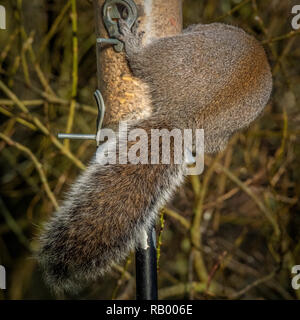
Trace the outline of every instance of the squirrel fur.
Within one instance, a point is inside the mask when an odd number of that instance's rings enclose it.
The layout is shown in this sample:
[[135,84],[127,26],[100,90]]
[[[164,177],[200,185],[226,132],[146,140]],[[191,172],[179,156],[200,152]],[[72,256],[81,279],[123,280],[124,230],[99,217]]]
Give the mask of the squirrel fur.
[[[265,52],[257,40],[239,28],[219,23],[192,25],[178,35],[152,40],[148,45],[142,46],[142,35],[129,29],[126,24],[120,20],[121,41],[125,42],[125,49],[128,61],[133,74],[147,84],[151,96],[152,112],[151,116],[131,124],[131,128],[141,128],[150,133],[150,129],[197,128],[204,128],[205,153],[214,153],[224,149],[229,138],[236,131],[246,127],[259,116],[269,100],[272,88],[272,76]],[[100,165],[95,156],[87,168],[73,185],[61,207],[45,225],[45,229],[40,237],[40,248],[37,254],[40,263],[44,269],[47,282],[56,291],[76,291],[110,270],[113,264],[119,263],[138,245],[142,231],[152,226],[159,210],[170,198],[178,186],[182,184],[185,174],[185,165],[171,164],[118,164]]]

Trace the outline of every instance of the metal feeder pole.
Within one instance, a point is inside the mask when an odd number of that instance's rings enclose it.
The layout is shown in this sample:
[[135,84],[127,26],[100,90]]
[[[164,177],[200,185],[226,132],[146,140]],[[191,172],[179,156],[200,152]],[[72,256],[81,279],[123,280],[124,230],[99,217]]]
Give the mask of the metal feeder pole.
[[157,261],[156,238],[156,232],[154,227],[147,232],[147,247],[143,248],[141,245],[136,251],[135,257],[136,263],[136,300],[158,300],[157,275]]

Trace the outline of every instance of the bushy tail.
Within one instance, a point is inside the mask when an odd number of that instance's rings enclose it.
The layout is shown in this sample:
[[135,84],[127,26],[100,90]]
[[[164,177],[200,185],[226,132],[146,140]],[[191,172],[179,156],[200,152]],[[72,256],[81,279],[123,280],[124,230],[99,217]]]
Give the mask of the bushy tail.
[[[98,163],[96,156],[86,170],[73,185],[61,207],[46,225],[45,229],[40,238],[41,245],[38,254],[39,261],[44,269],[47,282],[55,291],[75,291],[111,269],[113,264],[121,262],[138,243],[141,231],[145,228],[149,228],[154,221],[159,209],[164,205],[175,189],[183,180],[183,165],[143,164],[114,164],[102,165]],[[149,132],[154,124],[150,121],[144,120],[137,126]]]

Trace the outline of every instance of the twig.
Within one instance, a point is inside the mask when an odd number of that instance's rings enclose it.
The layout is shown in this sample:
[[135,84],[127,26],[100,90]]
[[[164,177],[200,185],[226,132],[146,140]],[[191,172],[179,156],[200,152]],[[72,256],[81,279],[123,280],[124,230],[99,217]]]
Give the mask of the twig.
[[206,288],[206,284],[204,283],[197,282],[194,282],[185,284],[184,283],[160,289],[159,294],[159,299],[163,299],[176,296],[180,296],[185,294],[192,290],[199,293],[204,292]]
[[262,41],[263,44],[268,44],[283,40],[288,39],[292,37],[296,36],[300,34],[300,30],[296,30],[296,31],[293,30],[291,31],[290,32],[280,36],[269,39]]
[[125,277],[126,280],[128,280],[132,278],[131,274],[127,271],[126,270],[125,268],[118,265],[114,265],[112,268],[119,272],[120,274],[121,272],[121,275]]
[[227,12],[223,15],[216,18],[214,21],[218,21],[222,20],[228,16],[232,15],[233,13],[237,11],[242,7],[251,1],[249,0],[245,0],[243,1]]
[[[240,188],[236,187],[223,194],[213,201],[205,203],[203,206],[204,209],[213,208],[219,204],[220,203],[231,198],[240,191]],[[263,170],[260,171],[251,178],[246,180],[244,183],[247,187],[248,186],[252,184],[257,180],[261,178],[265,172],[264,168]]]
[[31,250],[30,247],[30,243],[26,237],[25,236],[22,230],[19,225],[9,211],[5,205],[1,197],[0,198],[0,206],[1,210],[0,211],[6,222],[9,228],[17,237],[21,244],[22,243],[27,249]]
[[226,168],[222,166],[222,165],[218,163],[217,166],[218,169],[226,174],[230,180],[231,180],[236,184],[238,185],[240,189],[244,191],[247,195],[251,197],[258,207],[265,215],[265,216],[269,221],[273,227],[274,229],[275,235],[278,237],[280,234],[280,229],[276,220],[273,216],[271,212],[267,209],[260,199],[253,193],[251,189],[247,186],[237,177]]
[[159,265],[161,252],[162,240],[162,236],[165,224],[165,220],[164,217],[165,213],[165,209],[164,208],[161,210],[160,221],[160,229],[158,235],[157,253],[157,271],[159,271]]
[[30,45],[32,44],[33,40],[33,33],[31,33],[31,34],[23,44],[21,51],[21,59],[24,75],[25,81],[28,86],[31,85],[31,81],[29,71],[27,62],[26,53],[27,52]]
[[[46,102],[43,100],[22,100],[24,101],[20,101],[26,106],[37,106],[42,105]],[[17,104],[12,100],[8,99],[0,99],[0,105],[12,106]]]
[[[70,104],[70,101],[57,96],[58,95],[52,95],[41,90],[37,88],[30,84],[29,89],[30,89],[45,99],[46,100],[25,100],[21,101],[27,106],[43,105],[46,102],[57,104],[65,106]],[[96,107],[80,103],[76,103],[76,109],[84,111],[89,113],[93,115],[97,115],[98,113]],[[5,99],[4,100],[0,100],[1,101],[10,101],[7,105],[12,105],[16,104],[14,101]],[[16,80],[20,82],[25,84],[25,82],[21,79],[17,77],[15,77]],[[1,73],[7,75],[9,75],[8,74],[4,72],[0,72]]]
[[54,145],[66,156],[76,164],[80,169],[84,169],[85,167],[80,160],[75,157],[72,153],[59,142],[57,138],[52,135],[49,131],[41,122],[37,117],[31,115],[29,111],[26,107],[9,88],[0,80],[0,88],[7,96],[13,100],[16,104],[27,116],[45,135],[49,136],[49,137]]
[[127,270],[131,263],[131,256],[129,256],[122,271],[121,276],[118,280],[117,284],[114,290],[113,291],[112,296],[112,300],[115,300],[117,296],[118,292],[124,281],[125,280],[129,281],[132,278],[127,276]]
[[[47,80],[44,74],[41,69],[39,64],[36,58],[31,42],[29,42],[28,45],[28,49],[30,58],[38,77],[45,90],[55,96],[55,94],[53,90]],[[20,32],[22,37],[25,42],[27,42],[28,38],[28,37],[23,24],[22,13],[22,0],[19,0],[17,3],[18,11],[18,15],[17,15],[20,25]]]
[[37,129],[37,127],[31,123],[19,117],[17,117],[12,113],[4,108],[0,106],[0,113],[1,113],[9,117],[14,119],[21,124],[25,126],[34,131],[38,130]]
[[179,222],[185,229],[189,230],[191,225],[189,221],[183,217],[178,213],[175,211],[168,208],[165,208],[164,210],[166,215],[167,215],[173,218]]
[[44,185],[45,190],[50,200],[56,209],[59,207],[56,199],[49,186],[49,184],[46,176],[43,170],[42,165],[31,151],[30,149],[19,143],[14,141],[10,138],[2,133],[0,133],[0,138],[7,142],[10,145],[15,147],[26,154],[33,162],[37,170],[43,185]]
[[2,50],[0,57],[0,62],[1,68],[3,62],[7,56],[11,48],[13,42],[19,33],[20,32],[19,28],[16,28],[16,30],[10,36],[8,41],[6,45]]
[[59,14],[53,23],[49,31],[43,40],[38,54],[37,61],[39,61],[47,46],[49,42],[55,34],[57,30],[58,27],[63,20],[71,5],[71,1],[69,0],[64,6]]
[[210,273],[209,274],[207,282],[206,291],[208,291],[212,280],[214,277],[218,269],[220,268],[221,264],[227,255],[229,253],[226,251],[224,251],[220,256],[218,259],[217,264],[216,262],[212,269]]
[[277,271],[274,271],[272,272],[266,276],[262,277],[263,278],[258,279],[252,283],[247,286],[243,289],[236,293],[232,294],[229,298],[230,299],[238,299],[240,298],[249,291],[258,286],[270,280],[275,276]]
[[[72,95],[69,113],[66,130],[66,133],[71,133],[73,125],[75,114],[76,100],[77,96],[78,78],[78,41],[77,34],[78,30],[77,21],[77,15],[76,0],[71,0],[72,8],[72,22],[73,44],[73,56],[72,87]],[[69,149],[70,145],[70,142],[67,138],[64,142],[65,147]]]
[[203,204],[207,191],[208,185],[214,171],[215,162],[221,157],[220,153],[214,160],[209,168],[206,172],[200,192],[198,191],[199,196],[196,200],[194,211],[194,216],[190,232],[191,236],[191,242],[194,248],[198,248],[201,250],[195,250],[194,255],[195,267],[199,280],[206,282],[208,278],[208,275],[202,255],[202,244],[200,226],[202,218],[203,210]]

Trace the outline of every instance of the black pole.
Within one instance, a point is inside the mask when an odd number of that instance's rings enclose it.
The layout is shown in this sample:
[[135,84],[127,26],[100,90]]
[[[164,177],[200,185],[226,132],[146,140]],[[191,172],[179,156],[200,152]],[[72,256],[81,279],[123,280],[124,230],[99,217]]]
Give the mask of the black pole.
[[157,279],[157,267],[156,234],[154,226],[147,234],[147,244],[146,248],[142,246],[136,250],[136,300],[158,300]]

